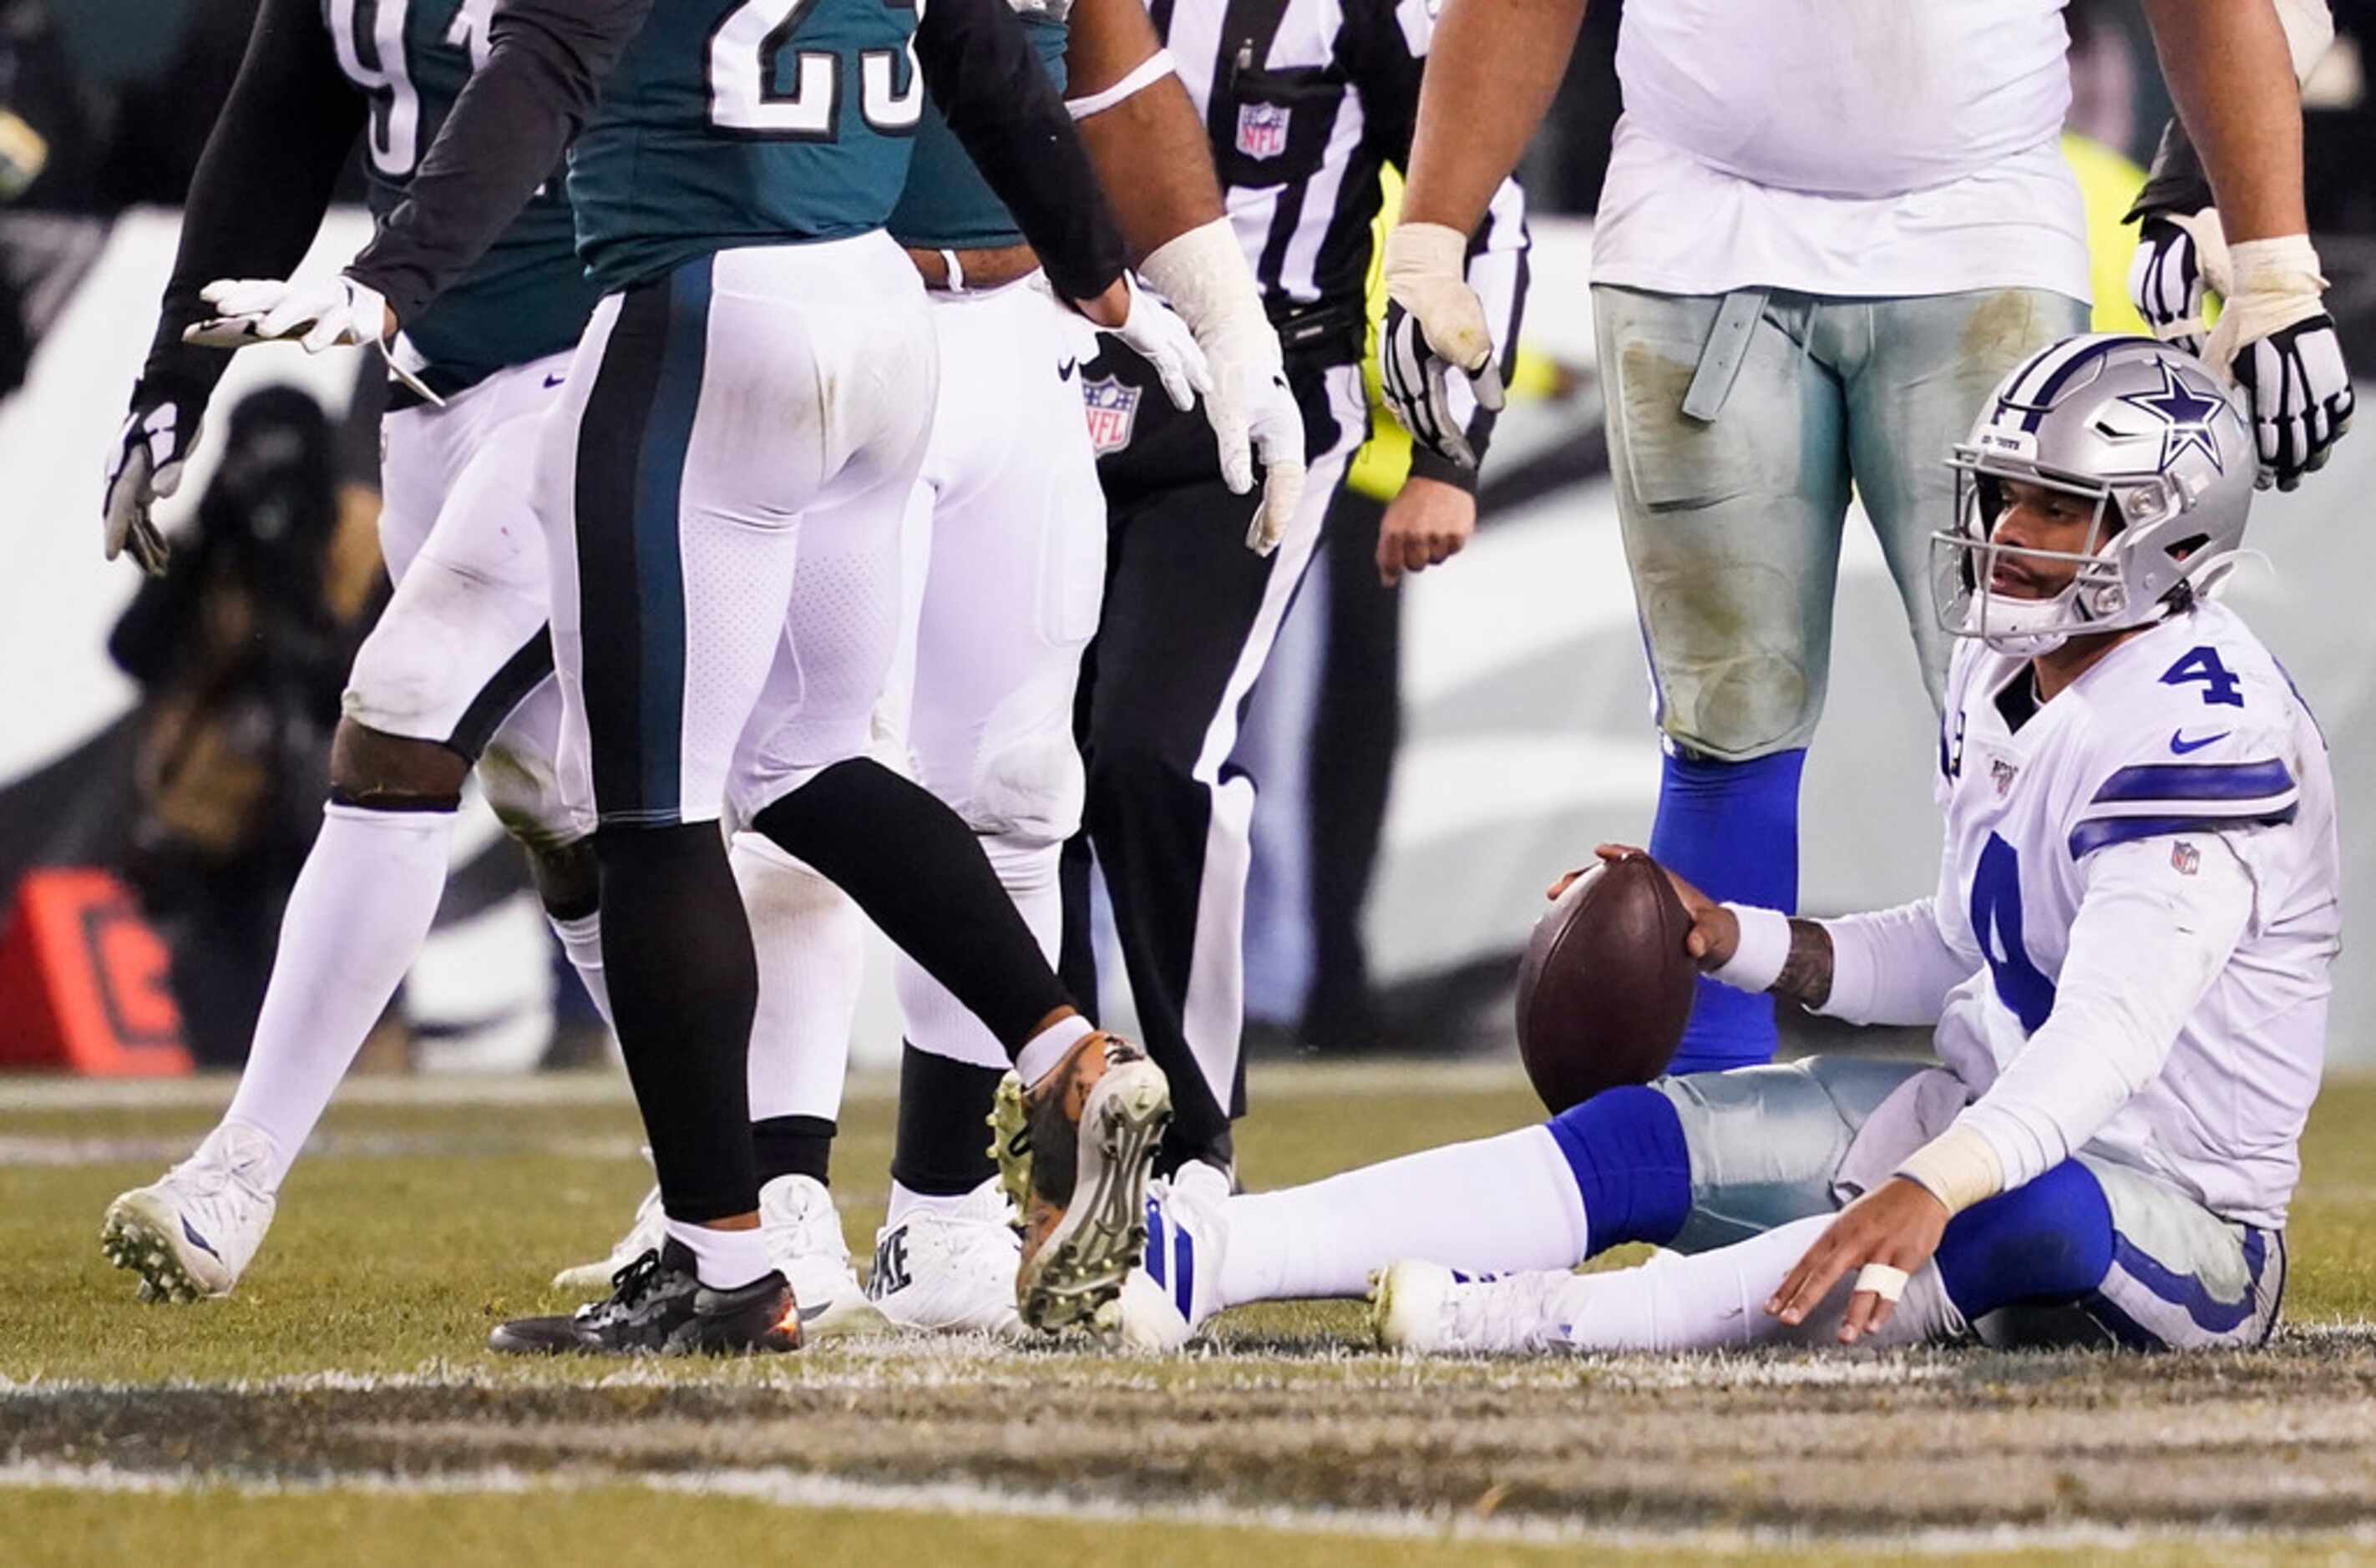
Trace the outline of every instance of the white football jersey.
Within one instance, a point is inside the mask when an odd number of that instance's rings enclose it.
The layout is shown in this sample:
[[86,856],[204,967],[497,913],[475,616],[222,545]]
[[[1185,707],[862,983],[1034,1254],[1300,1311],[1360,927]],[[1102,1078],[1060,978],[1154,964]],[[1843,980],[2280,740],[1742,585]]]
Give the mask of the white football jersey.
[[2236,613],[2214,602],[2127,640],[2043,706],[2011,704],[2022,723],[2008,717],[2007,691],[2027,691],[2028,663],[1972,642],[1960,648],[1950,677],[1939,785],[1948,834],[1936,917],[1950,945],[1984,966],[1948,997],[1936,1036],[1942,1061],[1978,1096],[2048,1018],[2096,850],[2142,840],[2168,844],[2172,872],[2192,876],[2209,836],[2217,834],[2243,863],[2252,884],[2252,909],[2239,944],[2181,1031],[2162,1070],[2104,1126],[2084,1152],[2153,1172],[2230,1220],[2279,1228],[2299,1173],[2298,1141],[2322,1075],[2333,960],[2339,948],[2339,866],[2334,790],[2323,738],[2287,674]]

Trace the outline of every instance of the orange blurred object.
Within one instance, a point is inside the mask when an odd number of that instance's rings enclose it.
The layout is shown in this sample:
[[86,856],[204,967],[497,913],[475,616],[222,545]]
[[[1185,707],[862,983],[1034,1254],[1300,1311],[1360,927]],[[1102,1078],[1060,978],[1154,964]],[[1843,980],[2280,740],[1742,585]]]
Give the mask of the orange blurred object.
[[168,984],[169,951],[142,917],[134,897],[113,875],[94,868],[53,868],[29,873],[19,884],[0,938],[0,1068],[38,1068],[103,1076],[188,1075],[194,1065],[182,1041],[180,1018]]

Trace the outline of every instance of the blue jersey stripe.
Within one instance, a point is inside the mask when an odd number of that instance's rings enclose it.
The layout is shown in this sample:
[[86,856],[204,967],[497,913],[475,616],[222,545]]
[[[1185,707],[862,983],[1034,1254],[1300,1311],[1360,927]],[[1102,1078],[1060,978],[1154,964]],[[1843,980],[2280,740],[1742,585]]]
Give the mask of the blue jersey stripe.
[[2147,764],[2125,767],[2113,774],[2093,797],[2093,803],[2152,802],[2182,802],[2259,800],[2293,790],[2297,784],[2282,759],[2270,758],[2247,763]]
[[2299,813],[2299,804],[2288,804],[2281,809],[2263,813],[2224,815],[2200,814],[2101,818],[2083,823],[2069,835],[2068,850],[2074,861],[2100,849],[2142,838],[2192,832],[2205,832],[2248,825],[2275,826],[2294,822]]

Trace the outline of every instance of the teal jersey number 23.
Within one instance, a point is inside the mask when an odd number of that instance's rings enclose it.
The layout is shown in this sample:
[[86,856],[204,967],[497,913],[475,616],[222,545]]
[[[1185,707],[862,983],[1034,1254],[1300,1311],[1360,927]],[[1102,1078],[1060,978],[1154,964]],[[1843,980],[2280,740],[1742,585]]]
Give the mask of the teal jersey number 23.
[[910,43],[922,0],[659,0],[605,89],[602,103],[572,150],[569,192],[577,214],[579,250],[596,281],[608,291],[655,278],[696,256],[732,247],[842,238],[881,228],[900,196],[925,91]]

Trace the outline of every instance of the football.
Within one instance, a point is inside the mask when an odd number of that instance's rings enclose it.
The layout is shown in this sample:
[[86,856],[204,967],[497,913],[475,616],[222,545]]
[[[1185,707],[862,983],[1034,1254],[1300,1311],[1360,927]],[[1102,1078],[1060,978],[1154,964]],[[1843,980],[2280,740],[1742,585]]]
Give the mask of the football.
[[1674,1054],[1693,1006],[1697,968],[1683,946],[1691,920],[1663,869],[1645,855],[1632,855],[1615,861],[1599,861],[1575,879],[1535,925],[1518,976],[1515,1027],[1524,1064],[1535,1089],[1554,1115],[1607,1087],[1645,1083],[1663,1071]]

